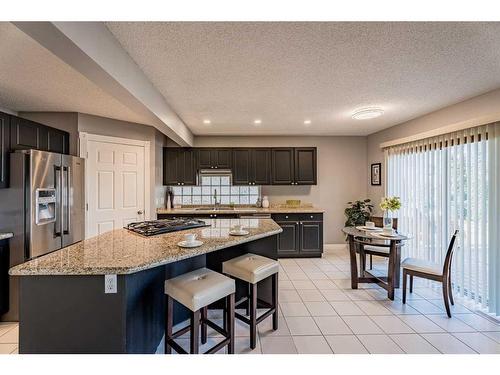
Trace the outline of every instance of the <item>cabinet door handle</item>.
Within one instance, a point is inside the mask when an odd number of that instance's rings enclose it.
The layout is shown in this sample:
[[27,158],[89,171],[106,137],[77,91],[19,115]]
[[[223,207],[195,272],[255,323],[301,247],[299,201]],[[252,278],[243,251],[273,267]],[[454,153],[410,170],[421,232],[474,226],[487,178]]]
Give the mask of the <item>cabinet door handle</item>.
[[215,166],[215,170],[216,169],[219,167]]
[[296,225],[299,225],[299,222],[296,222]]
[[285,216],[286,219],[288,219],[288,216]]

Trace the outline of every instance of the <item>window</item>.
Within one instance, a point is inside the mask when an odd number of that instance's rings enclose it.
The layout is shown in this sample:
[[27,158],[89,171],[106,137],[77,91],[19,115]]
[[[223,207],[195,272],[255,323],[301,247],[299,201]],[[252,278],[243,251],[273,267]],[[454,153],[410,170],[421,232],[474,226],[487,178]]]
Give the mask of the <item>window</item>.
[[221,175],[213,175],[209,176],[201,176],[201,186],[175,186],[171,187],[174,193],[174,204],[189,205],[214,205],[214,194],[217,193],[217,200],[220,204],[225,205],[233,204],[240,205],[255,205],[260,195],[260,186],[231,186],[229,176]]
[[498,213],[492,214],[492,206],[498,191],[496,184],[492,183],[492,179],[497,173],[493,166],[499,155],[498,149],[493,150],[492,141],[498,133],[498,125],[492,124],[446,135],[392,147],[385,150],[387,170],[387,195],[400,196],[403,205],[398,214],[399,230],[412,238],[402,247],[403,258],[407,256],[443,263],[449,241],[455,229],[460,230],[452,268],[452,283],[455,293],[485,307],[492,304],[490,282],[492,275],[498,273],[498,267],[490,261],[492,256],[498,257],[498,242],[492,242],[492,232],[498,228]]

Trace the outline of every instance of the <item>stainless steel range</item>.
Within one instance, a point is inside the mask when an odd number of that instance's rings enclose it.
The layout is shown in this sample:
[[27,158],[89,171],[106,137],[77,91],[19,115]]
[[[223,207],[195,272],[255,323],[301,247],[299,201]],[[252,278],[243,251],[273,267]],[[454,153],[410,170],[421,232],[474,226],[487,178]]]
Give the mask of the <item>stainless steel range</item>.
[[160,234],[196,228],[210,226],[205,221],[192,218],[180,217],[178,218],[157,220],[138,222],[128,224],[125,228],[129,230],[144,236],[152,236]]

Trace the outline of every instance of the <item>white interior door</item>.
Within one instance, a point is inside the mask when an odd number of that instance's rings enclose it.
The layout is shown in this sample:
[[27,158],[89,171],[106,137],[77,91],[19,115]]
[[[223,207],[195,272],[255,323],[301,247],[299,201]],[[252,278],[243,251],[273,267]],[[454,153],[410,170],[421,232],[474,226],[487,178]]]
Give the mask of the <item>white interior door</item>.
[[88,219],[87,238],[112,230],[121,228],[134,221],[141,221],[145,219],[145,163],[146,155],[144,146],[108,142],[104,141],[88,140],[87,145],[87,180],[88,192],[87,197],[88,209],[87,213]]

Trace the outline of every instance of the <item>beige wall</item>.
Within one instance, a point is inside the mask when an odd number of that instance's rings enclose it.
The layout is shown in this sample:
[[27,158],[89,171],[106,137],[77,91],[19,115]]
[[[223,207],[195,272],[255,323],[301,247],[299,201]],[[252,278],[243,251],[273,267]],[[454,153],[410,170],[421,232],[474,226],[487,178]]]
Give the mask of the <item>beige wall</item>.
[[[500,120],[500,90],[496,90],[456,104],[381,131],[367,136],[367,164],[382,162],[382,167],[383,177],[385,178],[386,169],[384,163],[384,156],[380,144],[384,142],[395,140],[412,136],[442,128],[457,126],[475,126]],[[380,200],[384,195],[384,183],[380,186],[372,186],[368,181],[368,197],[375,203],[377,208]]]
[[268,195],[271,202],[282,202],[289,198],[300,199],[325,210],[324,219],[324,243],[340,243],[345,241],[341,232],[345,218],[343,212],[347,202],[351,200],[365,198],[366,194],[367,171],[366,164],[366,137],[286,137],[282,136],[272,137],[200,137],[196,136],[194,142],[195,147],[273,147],[313,146],[318,148],[318,184],[314,186],[263,186],[262,191],[263,195]]

